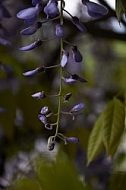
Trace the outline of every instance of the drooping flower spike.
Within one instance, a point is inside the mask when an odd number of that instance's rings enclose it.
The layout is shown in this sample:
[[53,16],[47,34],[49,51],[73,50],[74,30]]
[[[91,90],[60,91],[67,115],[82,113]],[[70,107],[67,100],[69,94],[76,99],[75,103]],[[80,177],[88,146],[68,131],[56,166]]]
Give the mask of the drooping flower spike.
[[108,13],[107,7],[106,9],[104,6],[103,6],[94,2],[92,2],[88,0],[82,0],[82,2],[87,8],[88,14],[92,17],[96,18],[96,19],[100,18]]

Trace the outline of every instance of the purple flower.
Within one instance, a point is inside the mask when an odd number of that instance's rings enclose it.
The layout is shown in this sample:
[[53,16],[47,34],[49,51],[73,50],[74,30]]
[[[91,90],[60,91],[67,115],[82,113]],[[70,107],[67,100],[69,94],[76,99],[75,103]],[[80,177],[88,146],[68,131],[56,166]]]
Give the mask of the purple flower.
[[69,53],[70,52],[63,51],[62,59],[61,60],[61,64],[60,62],[61,66],[61,67],[65,67],[68,61]]
[[38,115],[39,120],[43,123],[45,128],[49,130],[52,130],[52,126],[49,121],[47,117],[44,115]]
[[38,115],[39,120],[44,124],[45,124],[45,125],[49,123],[49,122],[46,116],[42,115]]
[[78,46],[73,46],[72,50],[73,56],[74,61],[77,62],[82,62],[83,58],[83,57],[77,47]]
[[86,27],[79,21],[78,17],[72,17],[72,21],[74,25],[76,25],[77,28],[82,32],[86,33],[87,31]]
[[24,24],[30,26],[28,25],[32,25],[38,21],[38,15],[35,15],[33,18],[27,19],[24,20]]
[[44,72],[46,70],[42,67],[39,67],[33,70],[28,71],[22,74],[25,76],[33,76],[37,74],[37,73]]
[[65,140],[65,144],[70,143],[78,143],[79,141],[79,139],[75,137],[66,137]]
[[42,23],[40,22],[38,22],[33,25],[27,28],[23,29],[20,33],[20,34],[25,35],[31,35],[35,33],[42,25]]
[[41,99],[46,98],[46,96],[43,90],[42,92],[38,92],[34,94],[33,94],[30,96],[36,99]]
[[42,41],[41,40],[37,40],[39,41],[36,41],[33,43],[29,45],[19,48],[19,50],[23,51],[27,51],[32,50],[42,45]]
[[38,73],[37,69],[29,71],[23,73],[24,76],[32,76],[36,74],[37,73]]
[[35,7],[31,7],[20,11],[20,12],[17,13],[17,18],[22,19],[31,19],[37,16],[38,17],[40,9],[40,5],[38,3]]
[[57,37],[61,38],[65,38],[66,34],[65,33],[65,29],[64,31],[63,25],[59,24],[56,25],[55,33]]
[[44,8],[44,12],[47,16],[47,18],[53,18],[59,15],[59,10],[57,6],[58,6],[58,4],[56,0],[50,0],[46,6]]
[[45,115],[47,116],[45,117],[49,117],[52,113],[47,106],[45,106],[41,109],[40,114]]
[[82,109],[84,108],[84,104],[82,103],[75,105],[70,111],[69,113],[72,114],[74,114],[78,112]]
[[89,0],[82,0],[82,3],[87,6],[87,10],[89,15],[92,17],[97,18],[97,19],[100,18],[106,14],[107,14],[108,11],[105,7],[94,2],[90,2]]

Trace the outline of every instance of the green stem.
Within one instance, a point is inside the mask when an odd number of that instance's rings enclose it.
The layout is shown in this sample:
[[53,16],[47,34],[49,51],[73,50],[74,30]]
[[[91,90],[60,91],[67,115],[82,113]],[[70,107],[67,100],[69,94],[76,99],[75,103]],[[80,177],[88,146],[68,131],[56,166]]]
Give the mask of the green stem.
[[[58,111],[57,120],[57,124],[55,134],[55,138],[57,136],[59,128],[60,122],[61,107],[61,103],[62,91],[62,76],[63,70],[61,66],[60,67],[60,80],[59,84],[60,82],[59,86],[60,84],[59,90],[58,105]],[[63,22],[63,0],[61,0],[60,5],[60,23],[62,26]],[[63,40],[61,37],[60,42],[60,63],[62,58],[63,44]]]

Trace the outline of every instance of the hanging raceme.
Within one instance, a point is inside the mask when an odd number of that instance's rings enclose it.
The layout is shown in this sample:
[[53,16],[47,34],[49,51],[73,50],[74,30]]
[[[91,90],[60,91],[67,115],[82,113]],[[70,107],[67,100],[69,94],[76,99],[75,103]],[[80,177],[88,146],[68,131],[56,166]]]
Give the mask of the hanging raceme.
[[[41,29],[44,24],[48,22],[52,22],[57,20],[57,24],[55,26],[55,35],[49,39],[45,40],[41,39],[36,40],[29,45],[19,48],[22,51],[29,51],[41,46],[43,42],[46,43],[46,41],[58,39],[60,42],[60,53],[59,57],[60,57],[58,65],[54,65],[47,67],[43,66],[23,73],[23,75],[27,77],[36,75],[38,73],[42,73],[46,70],[51,68],[52,69],[58,68],[58,72],[60,73],[59,82],[59,90],[57,94],[53,95],[49,95],[43,91],[37,92],[31,95],[33,97],[31,98],[40,99],[54,97],[58,99],[57,112],[58,113],[54,113],[47,105],[41,108],[39,113],[38,118],[42,123],[47,130],[51,130],[55,127],[55,134],[49,137],[47,146],[49,150],[53,150],[55,146],[57,138],[61,139],[65,144],[70,143],[78,143],[79,139],[75,137],[67,137],[60,133],[59,134],[59,129],[62,124],[61,121],[61,115],[65,116],[65,114],[71,115],[74,120],[76,116],[82,111],[85,106],[83,102],[76,104],[68,111],[62,111],[62,104],[69,101],[72,95],[71,91],[63,95],[63,87],[62,83],[65,82],[67,85],[77,83],[75,82],[86,83],[87,80],[75,73],[73,74],[66,70],[67,64],[69,64],[69,56],[70,52],[65,49],[66,45],[70,46],[72,54],[73,62],[78,63],[82,63],[83,57],[77,46],[72,44],[66,40],[66,33],[63,15],[64,11],[71,17],[71,21],[84,35],[87,31],[86,27],[81,22],[78,17],[71,15],[65,8],[65,0],[49,0],[46,5],[42,0],[32,0],[32,7],[22,10],[17,13],[17,17],[24,20],[24,24],[29,26],[22,30],[19,34],[26,35],[32,35],[37,32],[38,29]],[[86,0],[81,2],[87,6],[87,10],[89,15],[97,17],[103,16],[107,12],[104,7],[97,4],[92,3]],[[45,12],[45,20],[40,20],[39,16],[40,12]],[[51,123],[50,117],[54,116],[56,117],[55,123]],[[68,74],[68,77],[64,76]]]

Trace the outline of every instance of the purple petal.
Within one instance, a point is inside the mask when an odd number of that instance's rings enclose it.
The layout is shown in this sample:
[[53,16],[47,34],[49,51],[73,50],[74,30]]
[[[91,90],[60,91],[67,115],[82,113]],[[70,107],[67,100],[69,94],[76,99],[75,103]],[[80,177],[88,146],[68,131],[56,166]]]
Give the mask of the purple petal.
[[79,50],[78,52],[77,46],[74,46],[72,49],[73,54],[73,58],[75,62],[82,62],[83,58],[83,57],[80,52]]
[[32,76],[36,74],[37,72],[38,74],[38,70],[36,69],[34,70],[28,71],[22,74],[25,76]]
[[17,18],[22,19],[30,19],[36,16],[37,14],[38,16],[39,10],[39,9],[35,7],[32,7],[22,10],[21,11],[17,13]]
[[51,112],[52,113],[47,106],[45,106],[40,110],[40,114],[50,116]]
[[68,61],[69,53],[69,52],[64,51],[62,56],[61,63],[61,67],[65,67]]
[[63,81],[68,84],[72,84],[76,82],[77,82],[77,80],[70,78],[66,78],[62,77]]
[[38,15],[35,15],[33,18],[27,19],[24,20],[24,24],[27,25],[32,25],[38,21]]
[[57,24],[56,27],[55,32],[57,37],[64,38],[65,38],[66,34],[65,33],[65,29],[64,31],[63,25]]
[[84,108],[84,104],[82,103],[75,105],[70,111],[71,114],[78,112],[82,109]]
[[31,95],[31,97],[39,99],[42,99],[46,97],[45,93],[42,91],[43,92],[38,92],[34,94]]
[[48,124],[49,122],[46,116],[42,115],[38,115],[39,120],[44,124]]
[[25,35],[31,35],[35,33],[38,29],[39,28],[43,25],[39,22],[38,22],[33,25],[27,28],[23,29],[20,33],[20,34]]
[[35,49],[37,47],[41,46],[42,45],[42,41],[41,40],[37,40],[39,41],[36,41],[33,43],[29,45],[19,48],[19,50],[23,51],[27,51]]
[[44,7],[44,11],[47,16],[47,18],[53,18],[59,15],[59,10],[57,6],[58,5],[57,1],[53,0],[52,1],[48,1],[50,2]]
[[106,14],[107,14],[108,10],[103,6],[93,2],[87,2],[86,5],[88,10],[88,14],[91,16],[95,18],[100,18]]

